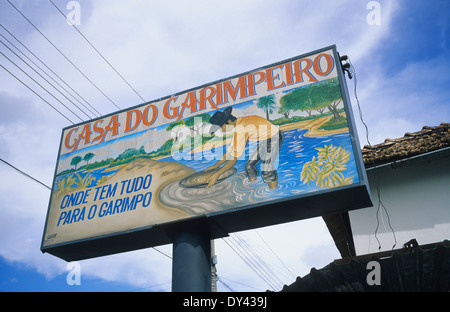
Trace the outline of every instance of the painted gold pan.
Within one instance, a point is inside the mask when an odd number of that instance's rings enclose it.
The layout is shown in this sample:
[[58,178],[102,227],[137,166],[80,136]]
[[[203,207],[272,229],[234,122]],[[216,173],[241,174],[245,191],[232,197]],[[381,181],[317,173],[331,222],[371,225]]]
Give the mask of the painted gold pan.
[[[208,184],[208,180],[210,176],[219,170],[220,169],[211,169],[213,170],[204,171],[200,171],[192,174],[186,177],[179,182],[179,186],[186,188],[203,188]],[[218,184],[220,182],[235,174],[237,170],[235,169],[237,168],[232,167],[222,174],[217,181]]]

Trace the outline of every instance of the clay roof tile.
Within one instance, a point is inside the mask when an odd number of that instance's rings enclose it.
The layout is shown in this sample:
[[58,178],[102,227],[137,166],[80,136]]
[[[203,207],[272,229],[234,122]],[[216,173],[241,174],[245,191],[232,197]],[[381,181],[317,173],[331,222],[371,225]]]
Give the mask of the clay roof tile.
[[388,138],[382,143],[371,146],[365,145],[362,150],[363,159],[366,166],[369,166],[375,162],[375,164],[379,164],[402,159],[418,155],[445,148],[450,146],[450,123],[441,123],[440,125],[435,127],[425,126],[420,131],[414,132],[406,132],[404,136],[399,138],[393,139]]

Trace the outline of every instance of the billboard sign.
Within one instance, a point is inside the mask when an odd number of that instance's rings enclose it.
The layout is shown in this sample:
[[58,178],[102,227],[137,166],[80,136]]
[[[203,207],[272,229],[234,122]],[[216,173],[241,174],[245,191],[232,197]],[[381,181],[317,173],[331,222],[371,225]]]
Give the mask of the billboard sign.
[[231,232],[345,211],[370,206],[371,202],[342,69],[335,45],[323,49],[202,86],[63,129],[55,175],[42,242],[41,250],[68,260],[82,259],[141,248],[171,243],[173,232],[183,224],[204,218],[210,223],[213,238],[224,236]]

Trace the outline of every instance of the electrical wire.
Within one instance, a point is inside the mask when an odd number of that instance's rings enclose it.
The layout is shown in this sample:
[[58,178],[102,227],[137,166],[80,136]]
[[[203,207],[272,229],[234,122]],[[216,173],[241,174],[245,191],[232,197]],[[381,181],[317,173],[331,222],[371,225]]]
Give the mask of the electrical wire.
[[[56,87],[44,77],[35,69],[27,62],[9,47],[1,40],[0,41],[1,45],[2,44],[12,53],[26,65],[38,75],[46,82],[51,86],[64,97],[83,113],[85,115],[89,118],[93,118],[90,116],[82,109],[71,100]],[[81,117],[76,114],[66,106],[64,106],[68,109],[82,121],[85,121]]]
[[21,83],[32,92],[42,100],[46,103],[52,108],[60,114],[71,123],[74,124],[76,124],[75,123],[60,111],[49,102],[40,95],[35,91],[19,78],[1,64],[0,63],[0,67],[1,67],[13,77]]
[[[43,69],[34,62],[23,52],[4,36],[0,35],[21,53],[31,62],[56,83],[64,90],[69,94],[85,108],[91,113],[98,117],[102,114],[98,111],[84,98],[75,90],[63,79],[53,70],[46,64],[34,53],[19,39],[7,29],[4,25],[0,24],[0,27],[5,31],[13,38],[26,50],[48,70],[56,77],[67,87],[73,92],[90,107],[89,108],[84,104],[77,98],[64,88]],[[96,113],[92,112],[91,107]]]
[[51,187],[50,187],[37,179],[26,173],[13,165],[6,161],[1,158],[0,157],[0,161],[18,172],[30,179],[40,184],[50,190],[51,190]]
[[381,207],[385,212],[388,219],[388,224],[392,232],[394,240],[394,243],[392,247],[392,251],[394,249],[397,243],[395,232],[392,226],[390,221],[390,217],[388,211],[384,205],[381,198],[380,180],[379,179],[378,169],[376,165],[375,160],[374,150],[370,142],[369,137],[369,130],[367,125],[363,119],[362,112],[359,99],[357,93],[357,81],[356,70],[349,57],[349,60],[350,67],[353,73],[354,83],[354,93],[359,113],[360,119],[365,128],[366,132],[366,138],[369,148],[371,152],[371,159],[372,165],[374,169],[378,203],[376,214],[377,225],[375,231],[375,237],[378,243],[378,249],[381,250],[381,244],[378,238],[377,234],[380,222],[379,221],[379,216],[381,212],[382,214]]
[[128,291],[130,292],[134,292],[141,291],[145,289],[153,288],[167,285],[171,284],[171,282],[168,282],[164,283],[153,285],[142,287],[130,290]]
[[76,70],[89,82],[106,98],[118,109],[122,109],[111,99],[90,79],[88,78],[86,74],[82,71],[58,48],[56,46],[49,38],[42,33],[38,27],[31,22],[14,4],[9,1],[11,0],[7,0],[8,3],[37,31],[55,48],[55,50],[59,52]]
[[[234,245],[231,241],[229,243],[227,239],[222,238],[222,239],[247,265],[264,281],[270,288],[274,289],[273,285],[268,281],[266,279],[258,270],[256,270],[254,266],[239,252],[233,247]],[[231,245],[233,244],[233,246]]]
[[49,0],[51,3],[59,12],[72,26],[85,40],[99,55],[112,69],[134,92],[144,103],[146,101],[145,100],[131,85],[116,69],[103,55],[91,42],[67,17],[56,5],[52,0]]
[[218,281],[232,292],[234,292],[236,291],[232,288],[220,278],[219,277],[217,274],[217,279]]
[[[68,107],[60,100],[55,96],[47,89],[46,88],[27,73],[19,66],[2,52],[0,50],[0,54],[3,56],[17,68],[35,83],[39,86],[51,96],[61,104],[73,114],[77,117],[82,121],[84,120],[74,112]],[[12,73],[8,71],[10,74]]]
[[268,244],[256,229],[254,231],[259,237],[271,252],[280,263],[291,276],[292,277],[295,279],[296,277],[294,273],[291,270],[278,256]]
[[155,247],[153,247],[151,248],[163,255],[170,259],[172,259],[172,257],[160,250]]
[[235,242],[232,238],[232,236],[230,236],[231,239],[226,239],[222,238],[223,241],[242,259],[260,278],[268,285],[270,289],[274,290],[278,288],[279,288],[273,280],[255,263],[254,259],[252,259],[248,255],[248,253],[243,250],[241,246]]
[[239,241],[234,237],[238,233],[234,233],[236,234],[230,236],[231,239],[234,240],[235,244],[247,258],[251,264],[252,265],[253,265],[255,269],[259,271],[262,276],[265,276],[266,280],[270,282],[269,284],[271,285],[273,290],[278,289],[279,287],[276,278],[273,278],[270,272],[267,271],[265,265],[259,258],[254,256],[253,251],[247,246],[243,246],[244,244],[243,240],[240,239]]
[[[235,281],[227,278],[219,277],[218,278],[221,283],[223,283],[223,280],[228,280],[230,282],[244,286],[248,288],[249,288],[253,289],[257,291],[261,291],[261,288],[257,288],[247,284],[240,282]],[[229,289],[232,291],[236,291],[236,290],[230,287],[229,284],[227,284]]]
[[242,238],[239,233],[235,233],[234,236],[239,240],[239,244],[245,249],[252,258],[260,269],[277,285],[278,289],[280,289],[283,287],[283,283],[277,274],[275,274],[272,270],[267,264],[254,250],[247,242],[247,241]]

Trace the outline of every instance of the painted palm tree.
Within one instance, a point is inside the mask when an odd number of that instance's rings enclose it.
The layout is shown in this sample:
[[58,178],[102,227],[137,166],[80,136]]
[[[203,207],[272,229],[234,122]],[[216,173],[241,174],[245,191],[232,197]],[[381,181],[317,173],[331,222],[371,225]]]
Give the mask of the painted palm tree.
[[266,114],[266,119],[269,120],[269,114],[273,113],[274,110],[276,105],[275,96],[276,95],[270,95],[262,97],[261,97],[256,100],[255,101],[256,104],[258,108],[265,110]]

